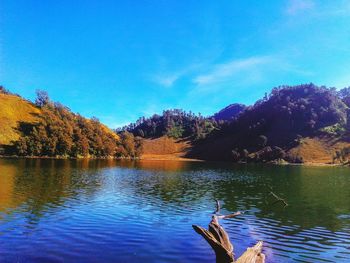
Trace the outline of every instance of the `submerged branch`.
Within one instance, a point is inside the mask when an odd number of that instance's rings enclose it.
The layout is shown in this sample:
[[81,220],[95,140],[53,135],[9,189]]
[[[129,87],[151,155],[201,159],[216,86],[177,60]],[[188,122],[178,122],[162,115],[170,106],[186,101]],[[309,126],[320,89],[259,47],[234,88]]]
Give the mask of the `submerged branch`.
[[277,204],[275,203],[282,202],[284,205],[284,207],[288,206],[288,204],[285,200],[285,199],[282,198],[277,195],[271,190],[269,194],[273,196],[276,200],[276,201],[272,203],[272,205]]

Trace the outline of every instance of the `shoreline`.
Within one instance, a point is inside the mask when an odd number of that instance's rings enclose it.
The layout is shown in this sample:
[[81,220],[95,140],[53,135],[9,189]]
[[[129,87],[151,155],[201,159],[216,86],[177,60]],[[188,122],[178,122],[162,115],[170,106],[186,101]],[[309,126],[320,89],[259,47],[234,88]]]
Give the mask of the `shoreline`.
[[281,163],[276,162],[264,163],[263,162],[259,163],[237,163],[226,161],[221,161],[207,160],[188,158],[183,157],[174,155],[150,155],[146,154],[146,155],[136,158],[130,158],[108,157],[87,157],[83,158],[77,157],[60,157],[38,156],[6,156],[0,155],[0,159],[41,159],[46,160],[44,159],[51,160],[103,160],[136,161],[172,161],[195,162],[219,162],[237,164],[261,164],[283,166],[294,166],[317,167],[348,167],[348,164],[341,164],[319,163],[312,162],[300,163],[291,163],[287,162]]
[[58,157],[42,156],[10,156],[0,155],[0,159],[42,159],[61,160],[140,160],[140,158],[139,157],[135,158],[131,158],[109,157],[64,157],[56,156]]
[[259,162],[257,163],[237,163],[226,161],[221,161],[205,160],[188,158],[175,156],[161,155],[153,155],[151,156],[147,155],[143,157],[141,157],[137,160],[154,161],[172,161],[203,162],[221,162],[225,163],[242,164],[264,164],[268,165],[287,166],[297,166],[318,167],[345,167],[348,165],[346,164],[339,164],[319,163],[310,162],[302,163],[291,163],[287,162],[281,163],[272,163],[274,162],[268,163]]

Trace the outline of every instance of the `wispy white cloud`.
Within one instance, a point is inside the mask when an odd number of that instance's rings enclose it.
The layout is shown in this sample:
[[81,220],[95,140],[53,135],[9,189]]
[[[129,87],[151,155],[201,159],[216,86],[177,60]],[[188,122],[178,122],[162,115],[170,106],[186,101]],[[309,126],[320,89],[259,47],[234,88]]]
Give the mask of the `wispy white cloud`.
[[230,79],[245,71],[251,71],[256,68],[272,61],[274,59],[269,56],[254,56],[256,57],[251,57],[243,59],[236,59],[223,64],[219,64],[214,66],[212,70],[211,70],[205,74],[197,75],[192,81],[199,86],[213,84],[222,82]]
[[153,76],[152,80],[158,84],[165,87],[169,87],[173,86],[173,85],[180,77],[184,75],[184,73],[182,72],[175,72],[177,73],[164,74]]
[[160,73],[157,73],[152,76],[151,75],[151,80],[161,86],[168,88],[172,87],[178,80],[186,76],[187,76],[197,70],[203,66],[202,64],[194,63],[186,66],[180,69],[173,71],[164,71]]
[[324,17],[328,18],[331,16],[350,16],[350,0],[337,0],[326,2],[319,2],[312,0],[289,0],[284,10],[287,15],[294,16],[303,14],[308,11],[308,15],[313,18],[324,18]]
[[256,56],[239,59],[235,59],[223,64],[212,65],[206,73],[199,74],[192,79],[193,87],[187,95],[189,101],[200,96],[208,96],[208,94],[227,94],[229,97],[238,92],[255,87],[262,87],[267,85],[270,87],[281,84],[292,76],[296,77],[298,79],[308,79],[313,76],[313,72],[309,70],[306,70],[290,61],[288,57],[276,54]]
[[321,7],[317,10],[316,11],[316,15],[321,16],[319,17],[324,17],[328,18],[330,16],[350,16],[350,1],[348,0],[339,0],[335,1],[331,1],[328,5],[319,6]]
[[289,0],[286,9],[286,13],[290,15],[295,15],[306,11],[307,10],[312,10],[315,6],[315,5],[314,1],[310,0]]

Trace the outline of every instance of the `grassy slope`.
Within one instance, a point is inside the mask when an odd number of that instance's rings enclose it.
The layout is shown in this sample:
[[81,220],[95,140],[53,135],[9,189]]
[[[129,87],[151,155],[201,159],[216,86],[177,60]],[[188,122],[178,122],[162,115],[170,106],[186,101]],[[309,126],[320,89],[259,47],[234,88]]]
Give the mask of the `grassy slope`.
[[349,147],[350,145],[345,139],[341,140],[329,137],[315,137],[311,138],[307,137],[302,139],[299,145],[289,150],[288,153],[290,155],[298,155],[302,157],[304,162],[307,163],[324,164],[328,164],[332,163],[334,154],[338,150],[340,150],[345,147]]
[[[189,141],[175,140],[165,136],[155,139],[144,139],[144,149],[142,157],[144,159],[153,159],[174,160],[189,159],[218,160],[223,160],[226,158],[230,158],[230,156],[225,157],[217,153],[224,151],[229,151],[234,146],[232,145],[233,138],[229,137],[221,138],[214,140],[204,144],[200,144],[193,147]],[[350,146],[350,143],[346,140],[342,140],[329,137],[315,137],[311,138],[307,137],[302,139],[300,145],[288,150],[287,154],[292,156],[295,155],[303,158],[304,162],[307,164],[331,164],[335,151],[341,149],[346,146]]]
[[[29,123],[33,123],[37,122],[41,112],[41,110],[31,103],[19,97],[14,95],[0,94],[0,145],[11,145],[13,141],[19,140],[20,135],[17,130],[19,123],[24,122]],[[106,132],[111,134],[116,140],[119,140],[119,136],[116,134],[106,126],[102,124],[102,129]]]
[[17,131],[18,126],[20,122],[35,123],[38,119],[38,115],[40,115],[40,110],[31,103],[17,96],[11,95],[0,94],[0,145],[11,145],[11,141],[16,141],[21,136]]
[[[143,158],[148,159],[180,159],[186,157],[204,159],[216,159],[218,151],[226,147],[231,147],[229,138],[222,138],[207,144],[196,147],[194,154],[186,155],[191,149],[191,145],[189,141],[179,140],[175,140],[164,136],[156,139],[148,139],[144,140],[144,150]],[[41,111],[31,103],[17,96],[11,95],[0,94],[0,145],[11,145],[11,141],[16,141],[20,135],[16,130],[20,122],[33,123],[37,121]],[[304,138],[299,146],[289,150],[287,154],[293,154],[301,156],[306,163],[330,163],[336,150],[350,145],[347,141],[337,140],[330,138]],[[105,130],[111,133],[117,139],[119,137],[104,125]]]
[[167,159],[165,160],[183,159],[186,155],[187,151],[191,146],[189,141],[181,140],[176,140],[172,138],[168,138],[167,136],[163,136],[155,139],[143,139],[143,150],[142,159]]

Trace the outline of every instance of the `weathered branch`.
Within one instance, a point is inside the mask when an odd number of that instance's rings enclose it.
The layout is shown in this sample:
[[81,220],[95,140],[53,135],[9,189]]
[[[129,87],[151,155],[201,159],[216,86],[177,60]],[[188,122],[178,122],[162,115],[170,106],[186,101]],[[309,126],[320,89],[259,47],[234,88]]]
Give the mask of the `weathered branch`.
[[[233,245],[232,244],[227,233],[219,223],[219,219],[226,219],[235,217],[239,215],[243,214],[243,212],[238,212],[226,215],[217,215],[220,210],[220,204],[218,200],[216,200],[216,210],[214,214],[207,230],[199,226],[193,225],[194,230],[204,238],[212,248],[216,255],[216,263],[232,263],[236,261],[234,261]],[[265,255],[261,253],[263,243],[260,240],[255,246],[246,250],[246,251],[236,262],[242,263],[265,263]]]
[[242,214],[244,214],[244,212],[238,211],[238,212],[226,215],[221,215],[215,216],[219,219],[225,219],[232,218],[238,216]]
[[219,200],[215,200],[216,202],[216,211],[213,213],[216,214],[220,212],[220,205]]
[[271,190],[269,194],[273,196],[276,200],[273,204],[272,202],[272,205],[277,204],[275,203],[282,202],[284,205],[284,207],[288,206],[288,203],[282,198],[281,198],[278,196]]
[[207,241],[214,251],[216,255],[216,263],[228,263],[233,262],[234,255],[233,254],[233,247],[225,230],[221,227],[219,223],[216,215],[213,215],[212,219],[207,230],[199,226],[194,225],[192,226],[197,233],[203,236],[206,241]]
[[264,242],[260,241],[253,247],[247,248],[247,249],[242,255],[236,262],[237,263],[264,263],[265,261],[265,256],[262,252],[261,254],[263,243]]

